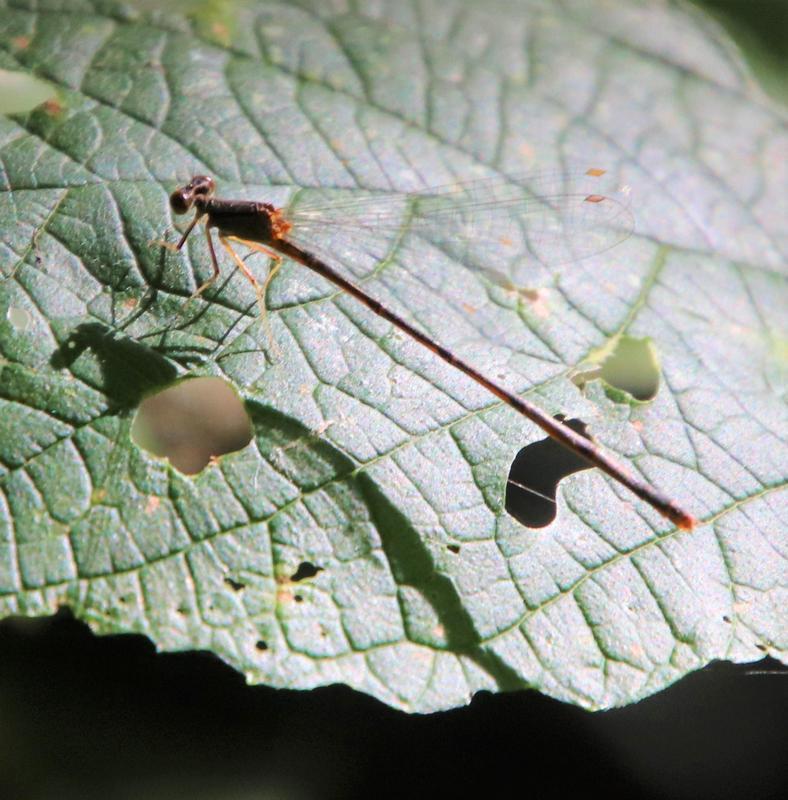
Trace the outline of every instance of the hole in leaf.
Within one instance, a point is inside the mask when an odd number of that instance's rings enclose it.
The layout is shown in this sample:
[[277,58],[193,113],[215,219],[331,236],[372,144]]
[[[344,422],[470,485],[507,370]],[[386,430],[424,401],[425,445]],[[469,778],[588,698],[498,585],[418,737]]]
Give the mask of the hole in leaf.
[[299,603],[303,602],[303,596],[299,594],[295,594],[297,595],[294,595],[294,602]]
[[252,429],[249,417],[236,392],[224,381],[217,378],[196,378],[186,380],[148,397],[141,403],[132,425],[131,435],[135,443],[158,456],[167,457],[173,466],[185,474],[199,473],[213,458],[242,449],[252,439]]
[[267,642],[264,640],[258,640],[255,645],[256,649],[260,651],[266,651],[268,648]]
[[47,101],[55,101],[56,92],[53,86],[27,73],[16,71],[0,70],[0,114],[16,114],[28,112]]
[[229,577],[225,577],[224,581],[232,590],[237,592],[245,588],[245,584],[241,582],[236,581]]
[[[531,528],[545,527],[553,521],[556,515],[555,499],[558,483],[564,478],[576,472],[593,468],[588,462],[550,437],[522,448],[515,458],[510,469],[506,489],[505,505],[507,512],[524,525]],[[576,432],[590,439],[584,422],[578,419],[565,420],[563,414],[554,417]]]
[[304,560],[298,567],[296,571],[291,578],[291,582],[298,582],[305,579],[312,578],[325,569]]
[[7,318],[11,326],[20,332],[25,332],[32,326],[32,318],[30,314],[27,310],[14,306],[10,306],[7,311]]
[[447,544],[447,549],[451,552],[455,554],[459,554],[460,550],[461,549],[459,545],[453,544],[449,544],[448,546]]
[[658,352],[652,340],[646,337],[641,339],[628,336],[621,336],[592,356],[589,363],[574,378],[575,383],[582,389],[591,380],[600,379],[604,382],[606,393],[614,402],[627,403],[633,399],[639,402],[647,402],[652,400],[658,392],[660,379],[660,369]]

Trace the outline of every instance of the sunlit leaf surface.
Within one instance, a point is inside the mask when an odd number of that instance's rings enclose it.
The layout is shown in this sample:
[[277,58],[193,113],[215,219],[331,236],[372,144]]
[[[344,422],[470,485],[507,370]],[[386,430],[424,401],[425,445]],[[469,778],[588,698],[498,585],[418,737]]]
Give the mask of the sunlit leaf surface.
[[[719,30],[704,18],[664,4],[535,2],[223,3],[128,4],[0,1],[0,68],[33,74],[54,87],[58,97],[23,115],[0,118],[0,589],[3,614],[44,615],[66,603],[98,632],[143,632],[162,650],[209,649],[257,682],[294,688],[344,682],[397,707],[422,712],[465,704],[475,691],[527,687],[592,709],[623,704],[654,692],[713,659],[754,660],[766,652],[783,659],[786,646],[786,378],[785,279],[787,120],[758,91]],[[529,173],[556,175],[587,167],[604,168],[606,181],[626,189],[635,232],[613,248],[573,263],[470,265],[464,251],[424,240],[420,249],[389,239],[363,263],[346,258],[327,231],[325,247],[374,294],[480,368],[549,411],[584,421],[596,439],[698,516],[699,528],[681,533],[596,470],[579,471],[558,487],[556,521],[541,529],[527,529],[504,511],[505,483],[514,455],[542,434],[484,391],[296,264],[285,263],[268,293],[273,344],[257,315],[252,288],[232,267],[198,301],[186,299],[212,273],[204,238],[198,231],[180,256],[150,243],[173,232],[167,193],[197,171],[215,176],[224,195],[272,201],[342,198]],[[189,478],[137,446],[129,434],[141,398],[187,375],[218,375],[237,387],[252,421],[253,442]],[[658,394],[645,404],[614,397],[600,381],[573,381],[588,356],[623,335],[652,341],[661,370]],[[518,269],[517,287],[493,278]],[[247,262],[264,276],[266,260],[257,254]]]

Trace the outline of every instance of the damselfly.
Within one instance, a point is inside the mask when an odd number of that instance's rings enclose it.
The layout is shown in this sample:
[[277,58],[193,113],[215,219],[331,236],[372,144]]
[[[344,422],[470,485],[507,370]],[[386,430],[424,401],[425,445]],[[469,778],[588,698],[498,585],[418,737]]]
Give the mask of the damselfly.
[[[645,482],[591,441],[491,379],[441,345],[330,265],[333,235],[343,231],[352,235],[341,237],[344,248],[376,237],[389,240],[394,248],[406,240],[421,239],[461,259],[463,263],[481,270],[492,282],[518,287],[517,271],[534,263],[550,266],[585,258],[610,248],[627,238],[632,231],[632,216],[625,202],[608,194],[586,191],[569,190],[546,194],[533,191],[527,183],[516,181],[474,181],[407,194],[340,199],[328,197],[321,202],[298,205],[291,215],[267,202],[216,198],[213,178],[198,175],[170,195],[170,205],[175,214],[196,213],[177,245],[167,245],[180,251],[197,222],[203,219],[214,274],[194,292],[199,296],[221,273],[210,229],[217,229],[219,241],[255,288],[263,317],[267,289],[284,256],[302,264],[350,294],[371,310],[542,428],[550,436],[614,478],[682,529],[691,529],[696,520],[656,488]],[[236,241],[271,258],[268,276],[261,285],[230,242]],[[590,180],[602,176],[605,170],[590,169],[581,174]],[[333,259],[346,262],[349,255],[345,252]]]

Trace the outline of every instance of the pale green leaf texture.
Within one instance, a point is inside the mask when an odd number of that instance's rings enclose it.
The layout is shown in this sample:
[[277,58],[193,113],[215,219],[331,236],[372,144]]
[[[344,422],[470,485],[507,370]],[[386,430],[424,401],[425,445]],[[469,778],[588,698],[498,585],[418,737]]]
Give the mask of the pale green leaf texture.
[[[55,87],[58,100],[0,121],[0,591],[3,614],[43,615],[67,604],[97,632],[142,632],[162,650],[210,649],[254,682],[299,689],[342,681],[402,709],[423,712],[465,704],[476,691],[529,687],[588,708],[610,707],[648,695],[714,659],[784,658],[788,639],[785,407],[788,142],[785,116],[758,91],[720,30],[703,16],[670,2],[383,1],[299,0],[295,2],[135,4],[95,0],[3,0],[0,4],[0,68],[31,73]],[[582,418],[599,441],[694,513],[701,525],[681,533],[595,469],[561,483],[556,522],[538,531],[522,527],[504,509],[505,480],[514,454],[543,435],[506,407],[298,265],[286,263],[268,295],[278,354],[273,356],[248,283],[229,267],[216,287],[186,307],[187,296],[211,273],[204,238],[195,235],[181,257],[149,244],[174,226],[167,193],[195,171],[213,174],[226,195],[284,202],[296,189],[404,191],[480,174],[500,178],[530,170],[560,170],[575,164],[602,167],[630,188],[637,230],[619,247],[556,273],[537,303],[500,288],[434,249],[416,263],[391,252],[367,288],[480,367],[551,412]],[[238,388],[253,422],[253,443],[192,478],[134,445],[128,432],[142,396],[185,375],[220,375]],[[597,380],[580,392],[570,374],[586,357],[623,332],[653,341],[662,369],[659,394],[648,404],[615,403]]]

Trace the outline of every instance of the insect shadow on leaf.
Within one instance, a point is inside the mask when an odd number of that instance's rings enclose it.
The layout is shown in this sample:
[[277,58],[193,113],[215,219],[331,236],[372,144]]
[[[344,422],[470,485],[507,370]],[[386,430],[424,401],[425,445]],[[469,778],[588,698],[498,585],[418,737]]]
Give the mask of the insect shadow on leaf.
[[80,369],[76,363],[85,352],[89,351],[94,355],[100,369],[100,389],[108,398],[111,410],[116,413],[137,406],[144,395],[170,383],[176,378],[176,368],[169,360],[154,350],[114,331],[102,323],[81,323],[69,333],[50,358],[50,365],[56,369],[70,369],[75,376],[95,385],[95,377],[89,364]]

